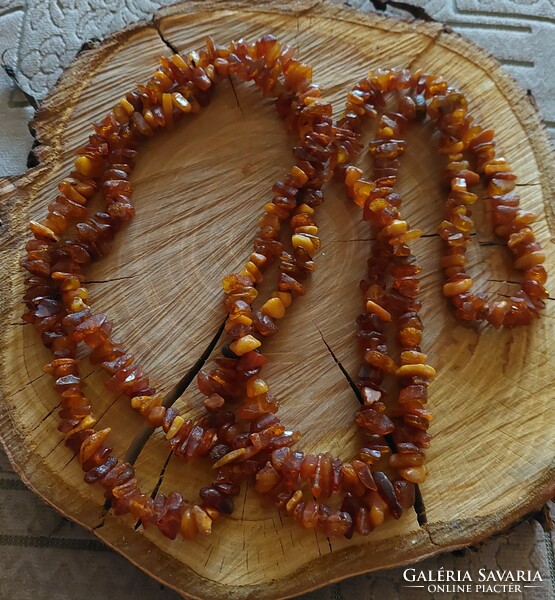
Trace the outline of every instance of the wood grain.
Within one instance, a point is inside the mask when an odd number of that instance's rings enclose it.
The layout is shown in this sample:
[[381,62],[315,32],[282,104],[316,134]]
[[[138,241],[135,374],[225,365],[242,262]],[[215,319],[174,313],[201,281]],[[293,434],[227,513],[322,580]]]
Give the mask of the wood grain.
[[[80,54],[44,103],[35,120],[39,166],[19,178],[0,181],[1,259],[6,281],[2,288],[1,439],[25,482],[57,509],[94,531],[96,535],[154,577],[186,595],[202,598],[283,598],[348,576],[408,562],[484,539],[540,507],[554,492],[555,417],[550,405],[555,369],[550,343],[555,335],[553,301],[549,299],[544,318],[526,330],[500,331],[463,325],[455,320],[441,296],[436,229],[441,214],[440,163],[434,154],[432,133],[427,127],[411,132],[400,184],[406,219],[426,233],[414,246],[423,266],[425,348],[439,374],[431,389],[433,442],[428,461],[429,479],[421,488],[428,523],[420,525],[412,512],[361,539],[331,541],[312,531],[300,531],[247,488],[234,516],[219,522],[212,536],[192,542],[167,540],[153,530],[134,529],[134,523],[105,512],[100,492],[83,484],[78,461],[72,460],[56,429],[58,399],[41,367],[50,358],[34,331],[20,324],[23,275],[18,265],[29,219],[42,216],[56,192],[56,184],[69,169],[73,151],[85,141],[91,122],[104,115],[119,96],[152,73],[158,55],[201,47],[208,34],[221,44],[238,37],[250,39],[267,32],[299,48],[299,56],[310,64],[338,113],[350,88],[371,67],[418,67],[444,76],[466,94],[478,122],[496,128],[499,147],[518,173],[523,206],[541,212],[536,234],[547,250],[549,268],[553,273],[553,154],[538,115],[528,97],[488,54],[438,24],[410,24],[314,2],[258,3],[191,2],[162,11],[153,23],[137,25]],[[164,394],[175,395],[194,374],[198,358],[215,343],[225,315],[221,306],[220,277],[238,268],[246,255],[262,204],[270,198],[270,184],[291,165],[291,143],[271,105],[249,85],[222,83],[207,111],[146,143],[133,176],[137,218],[115,241],[108,257],[91,267],[88,280],[95,310],[108,312],[117,330]],[[358,405],[338,363],[354,375],[359,359],[353,341],[353,322],[360,308],[356,289],[369,253],[369,230],[334,182],[326,187],[326,202],[318,218],[323,245],[307,295],[290,310],[278,336],[267,341],[268,379],[282,403],[283,422],[304,432],[301,448],[308,451],[327,450],[349,459],[359,443],[352,416]],[[85,360],[86,393],[92,398],[100,427],[112,426],[115,453],[135,455],[137,475],[144,490],[178,490],[191,496],[211,479],[205,463],[188,466],[169,456],[159,432],[150,436],[124,400],[105,393],[103,375]],[[470,251],[470,269],[479,289],[508,295],[515,277],[505,253],[495,245],[484,213]],[[188,415],[199,413],[200,396],[192,384],[177,399],[176,406]]]

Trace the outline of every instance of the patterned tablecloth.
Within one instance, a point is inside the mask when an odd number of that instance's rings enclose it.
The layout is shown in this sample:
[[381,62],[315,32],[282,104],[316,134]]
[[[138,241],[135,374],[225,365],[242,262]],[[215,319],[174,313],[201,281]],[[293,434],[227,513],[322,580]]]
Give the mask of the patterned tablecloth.
[[[0,600],[92,600],[119,599],[176,600],[179,596],[152,580],[78,526],[67,521],[29,492],[13,472],[6,457],[0,449]],[[171,3],[165,0],[0,0],[0,51],[6,64],[12,66],[23,90],[38,100],[44,96],[84,42],[94,37],[100,38],[130,23],[150,17],[158,7]],[[550,134],[555,140],[555,71],[552,66],[555,53],[555,0],[420,0],[413,3],[489,50],[524,87],[532,91],[542,111]],[[542,581],[520,592],[484,593],[430,593],[426,590],[406,588],[402,569],[357,577],[304,596],[305,600],[356,600],[360,598],[409,599],[510,598],[516,600],[547,600],[555,597],[554,535],[543,530],[536,520],[520,524],[512,533],[489,541],[479,548],[429,559],[417,567],[425,571],[452,570],[469,571],[476,582],[481,569],[522,570],[539,571]],[[0,176],[21,173],[26,167],[26,158],[32,142],[26,125],[33,115],[33,109],[7,75],[0,72]],[[371,11],[386,3],[378,1],[352,0],[349,4]],[[388,8],[387,14],[406,17],[408,13]]]

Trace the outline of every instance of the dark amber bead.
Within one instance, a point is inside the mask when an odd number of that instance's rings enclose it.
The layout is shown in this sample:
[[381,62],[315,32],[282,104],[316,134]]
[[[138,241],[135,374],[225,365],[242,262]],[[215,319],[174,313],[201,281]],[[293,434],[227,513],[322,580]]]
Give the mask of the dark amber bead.
[[402,508],[397,499],[393,485],[387,476],[382,472],[378,471],[374,473],[374,480],[376,484],[378,493],[387,505],[392,515],[395,519],[399,519],[402,513]]

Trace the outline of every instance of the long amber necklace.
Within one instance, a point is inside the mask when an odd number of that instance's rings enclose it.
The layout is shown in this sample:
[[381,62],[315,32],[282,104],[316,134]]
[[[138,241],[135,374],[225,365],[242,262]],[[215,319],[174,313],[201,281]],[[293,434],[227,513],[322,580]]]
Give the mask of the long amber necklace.
[[[219,514],[230,514],[242,480],[254,476],[258,492],[274,495],[277,506],[287,511],[304,527],[321,527],[326,535],[366,535],[389,514],[396,518],[414,504],[415,486],[426,478],[423,450],[429,446],[427,388],[435,373],[422,351],[418,267],[407,243],[419,236],[399,216],[400,199],[393,189],[405,143],[399,136],[408,122],[431,117],[441,134],[440,151],[448,160],[445,179],[450,189],[440,233],[447,243],[441,263],[448,278],[443,290],[456,306],[456,316],[468,320],[486,319],[497,327],[525,324],[537,317],[546,296],[544,256],[529,225],[534,215],[518,208],[518,197],[513,193],[515,177],[504,159],[495,159],[493,132],[472,124],[463,95],[430,76],[404,71],[377,72],[358,84],[349,95],[344,117],[334,126],[331,105],[320,98],[320,89],[311,83],[311,69],[293,58],[295,52],[268,35],[251,44],[240,41],[222,49],[209,40],[206,51],[164,58],[149,82],[126,95],[94,129],[88,144],[79,150],[73,173],[59,184],[60,193],[44,221],[29,224],[35,238],[26,244],[26,320],[34,325],[55,358],[45,369],[55,377],[55,389],[61,394],[60,427],[68,446],[78,455],[88,483],[100,482],[116,514],[130,513],[145,525],[154,524],[169,538],[208,533]],[[112,338],[112,325],[105,315],[91,312],[83,273],[88,264],[104,255],[113,236],[134,214],[130,178],[139,142],[209,103],[214,84],[228,75],[256,83],[265,95],[275,97],[279,115],[301,140],[294,149],[295,165],[273,187],[274,199],[265,206],[253,244],[253,251],[241,272],[223,278],[227,316],[225,330],[231,339],[211,371],[199,373],[198,382],[208,414],[196,422],[183,418],[174,407],[166,408],[132,354]],[[295,297],[305,294],[303,279],[316,268],[313,258],[320,245],[314,214],[323,201],[322,186],[332,172],[344,176],[347,191],[376,229],[377,240],[362,288],[365,309],[356,322],[364,359],[357,382],[361,407],[354,418],[363,432],[364,443],[354,460],[347,463],[326,453],[311,455],[292,449],[301,433],[285,429],[277,416],[278,404],[260,373],[266,359],[260,351],[264,338],[278,332],[278,323]],[[89,359],[109,372],[108,389],[131,398],[131,405],[154,427],[162,427],[173,454],[188,461],[211,453],[216,473],[212,484],[199,490],[199,503],[187,503],[177,491],[151,498],[141,491],[131,465],[116,458],[105,443],[111,429],[96,431],[91,405],[82,392],[75,349],[81,341],[91,349]],[[482,173],[492,204],[496,233],[505,239],[525,277],[522,289],[507,301],[487,302],[483,295],[470,293],[472,281],[464,271],[466,247],[473,225],[469,206],[477,199],[468,189],[479,182]],[[376,117],[388,92],[399,94],[399,112],[381,116],[376,141],[371,144],[375,181],[363,180],[361,171],[350,164],[360,152],[359,133],[364,116]],[[275,260],[280,264],[276,290],[256,309],[253,304],[266,267]],[[400,366],[389,354],[383,325],[395,319],[400,353]],[[398,399],[386,409],[384,376],[395,375],[402,384]],[[89,217],[86,205],[100,187],[106,200],[106,210]],[[292,250],[287,252],[278,238],[285,223],[290,229]],[[69,224],[77,222],[75,239],[62,238]],[[472,153],[478,173],[472,171],[463,154]]]

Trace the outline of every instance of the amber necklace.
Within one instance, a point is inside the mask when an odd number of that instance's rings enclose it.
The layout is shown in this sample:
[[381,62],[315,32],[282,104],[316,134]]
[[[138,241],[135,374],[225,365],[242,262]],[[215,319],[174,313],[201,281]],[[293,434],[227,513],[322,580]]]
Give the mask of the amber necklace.
[[[472,125],[463,96],[442,82],[416,72],[379,72],[358,84],[349,95],[345,116],[333,127],[330,104],[320,100],[320,90],[311,83],[311,68],[293,59],[294,51],[267,35],[250,45],[240,41],[222,49],[209,40],[206,51],[161,59],[161,65],[149,82],[123,97],[79,150],[73,173],[59,185],[60,193],[43,222],[30,224],[35,239],[27,243],[26,320],[32,322],[55,357],[47,367],[61,396],[60,427],[70,448],[77,453],[88,483],[101,483],[117,515],[130,512],[146,526],[153,522],[169,538],[209,533],[214,519],[233,510],[233,500],[244,477],[255,476],[257,491],[274,494],[277,505],[292,514],[303,527],[320,526],[327,535],[367,534],[389,514],[396,518],[414,503],[415,484],[425,480],[423,449],[429,445],[427,387],[435,372],[421,351],[422,324],[418,315],[418,268],[407,243],[418,236],[399,216],[399,197],[393,192],[399,157],[406,147],[399,135],[406,122],[430,115],[441,132],[440,151],[449,158],[445,179],[451,188],[440,232],[448,248],[441,260],[448,279],[443,293],[452,298],[461,319],[486,319],[495,325],[527,324],[543,306],[545,275],[543,256],[530,228],[531,214],[518,209],[518,197],[512,193],[515,177],[504,160],[494,158],[493,132]],[[91,313],[82,271],[91,261],[102,256],[116,231],[133,216],[131,175],[139,141],[209,103],[211,90],[219,79],[230,75],[257,83],[265,95],[276,96],[278,112],[301,141],[294,149],[296,164],[273,188],[274,199],[266,205],[248,262],[240,273],[224,278],[225,305],[229,315],[224,328],[231,339],[212,371],[199,373],[198,382],[209,414],[195,423],[180,416],[174,407],[166,408],[131,353],[111,339],[112,326],[105,315]],[[365,312],[357,320],[365,361],[357,380],[362,407],[355,417],[366,441],[354,460],[346,463],[328,454],[309,455],[291,448],[301,434],[285,429],[276,414],[278,407],[259,371],[266,361],[260,350],[264,338],[277,332],[277,324],[295,297],[304,294],[303,278],[316,267],[312,259],[319,247],[318,229],[313,219],[330,169],[344,176],[348,192],[377,229],[378,239],[363,287]],[[111,430],[95,431],[91,406],[82,391],[75,351],[80,340],[91,348],[90,359],[110,373],[109,390],[124,393],[152,427],[162,427],[172,452],[187,461],[211,453],[217,473],[210,487],[201,488],[199,504],[188,503],[176,492],[151,498],[140,490],[132,466],[115,458],[104,443]],[[474,154],[478,170],[486,179],[498,235],[504,237],[516,257],[515,266],[525,271],[523,288],[508,301],[488,303],[482,295],[469,293],[472,281],[464,272],[466,242],[472,227],[469,207],[477,198],[466,189],[480,180],[462,157],[468,151]],[[399,111],[381,117],[376,142],[371,145],[376,181],[363,181],[361,171],[350,165],[360,149],[357,135],[364,115],[375,117],[386,93],[395,90],[400,94]],[[258,294],[256,288],[269,262],[279,260],[278,289],[256,310],[252,305]],[[400,378],[401,392],[386,416],[382,380],[387,373]],[[383,325],[394,318],[401,351],[399,367],[389,355]],[[89,217],[85,205],[100,186],[107,202],[105,211]],[[292,251],[287,252],[279,240],[280,229],[286,221],[290,227]],[[378,464],[390,451],[390,443],[395,450],[388,461],[399,477],[388,476]],[[70,221],[77,221],[75,240],[60,240]],[[313,497],[305,501],[303,488],[309,488]],[[321,501],[334,496],[334,504]]]

